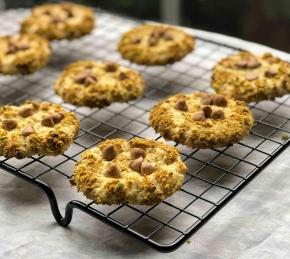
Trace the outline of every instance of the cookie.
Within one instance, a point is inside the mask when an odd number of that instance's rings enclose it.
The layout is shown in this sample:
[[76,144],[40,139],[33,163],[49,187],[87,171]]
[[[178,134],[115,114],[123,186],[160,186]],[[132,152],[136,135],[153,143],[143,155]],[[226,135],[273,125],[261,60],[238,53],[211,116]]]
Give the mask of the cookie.
[[8,158],[15,157],[20,159],[34,155],[56,156],[65,152],[78,132],[79,128],[79,122],[74,113],[66,111],[60,105],[44,102],[28,101],[20,106],[14,106],[8,105],[0,107],[0,155]]
[[94,26],[94,15],[93,10],[89,8],[84,6],[72,3],[65,2],[63,3],[49,3],[36,7],[32,9],[31,15],[24,20],[21,25],[21,32],[25,33],[36,34],[40,35],[50,40],[73,39],[82,37],[84,35],[89,34],[93,30]]
[[61,96],[64,101],[79,106],[98,107],[100,108],[108,105],[114,102],[125,102],[136,99],[143,93],[144,87],[144,82],[139,72],[124,67],[114,63],[106,62],[84,61],[79,61],[68,66],[60,76],[55,85],[55,90],[58,95]]
[[16,35],[4,36],[0,37],[0,73],[5,74],[27,74],[32,73],[46,65],[50,57],[51,53],[51,49],[48,41],[36,35],[26,35]]
[[233,98],[247,102],[257,102],[265,100],[271,100],[289,93],[290,91],[290,64],[268,53],[259,56],[249,52],[241,52],[221,60],[213,69],[212,82],[212,86],[218,94],[227,95]]
[[150,124],[159,134],[165,138],[187,146],[193,148],[216,148],[231,145],[240,141],[244,136],[248,134],[253,125],[254,121],[252,114],[244,102],[231,99],[223,96],[199,92],[189,94],[178,94],[160,102],[153,108],[150,114]]
[[121,39],[118,47],[119,51],[124,58],[134,63],[148,65],[164,65],[173,63],[180,60],[194,49],[195,44],[195,40],[192,36],[177,28],[165,25],[157,25],[149,24],[147,25],[142,25],[124,34]]
[[185,164],[181,161],[178,150],[164,142],[139,138],[135,138],[128,141],[123,139],[115,139],[104,141],[97,146],[84,152],[75,166],[72,181],[77,187],[78,191],[83,192],[86,197],[93,200],[99,204],[117,204],[124,203],[144,205],[151,205],[159,203],[178,190],[182,185],[186,168]]

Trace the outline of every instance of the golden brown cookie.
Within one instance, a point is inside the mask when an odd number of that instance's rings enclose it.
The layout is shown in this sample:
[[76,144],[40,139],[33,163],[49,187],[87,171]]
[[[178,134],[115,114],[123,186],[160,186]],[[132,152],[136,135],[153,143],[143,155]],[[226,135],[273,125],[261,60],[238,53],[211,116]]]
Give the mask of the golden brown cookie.
[[144,87],[144,82],[139,72],[126,68],[115,63],[106,62],[84,61],[79,61],[68,66],[60,76],[55,85],[55,90],[58,95],[61,96],[64,101],[79,106],[98,107],[100,108],[108,105],[114,102],[125,102],[136,99],[143,93]]
[[186,168],[185,164],[181,161],[178,150],[164,142],[137,138],[128,141],[123,139],[114,139],[105,141],[93,148],[85,151],[82,155],[81,159],[76,165],[73,176],[73,181],[76,185],[79,191],[83,192],[86,197],[100,204],[116,204],[125,203],[145,205],[151,205],[159,203],[178,190],[182,185]]
[[94,26],[94,15],[93,10],[89,8],[84,6],[72,3],[66,2],[61,3],[49,3],[39,6],[33,8],[31,15],[24,20],[21,25],[21,32],[26,33],[33,34],[37,34],[50,40],[54,40],[69,39],[79,38],[84,35],[89,34],[93,30]]
[[290,92],[290,64],[268,53],[259,56],[249,52],[241,52],[221,60],[213,69],[212,82],[212,86],[218,94],[227,95],[235,99],[242,100],[248,102],[258,102],[264,100],[271,100],[277,97],[282,96]]
[[173,63],[180,60],[194,49],[195,44],[195,40],[192,36],[177,28],[165,25],[158,25],[148,24],[146,25],[142,25],[131,30],[123,35],[118,46],[119,51],[124,58],[134,63],[148,65],[163,65]]
[[50,57],[51,53],[50,45],[48,41],[36,35],[26,35],[16,35],[4,36],[0,37],[0,73],[5,74],[27,74],[32,73],[46,65]]
[[150,116],[150,124],[159,134],[165,138],[185,145],[194,148],[216,148],[230,145],[239,142],[244,136],[248,134],[254,122],[252,114],[244,102],[235,100],[225,97],[207,93],[197,92],[190,94],[178,94],[160,102],[152,109]]
[[74,113],[66,111],[60,105],[44,102],[28,101],[20,106],[14,106],[8,105],[0,107],[0,156],[21,158],[37,155],[54,156],[64,153],[71,143],[78,132],[79,128],[79,121]]

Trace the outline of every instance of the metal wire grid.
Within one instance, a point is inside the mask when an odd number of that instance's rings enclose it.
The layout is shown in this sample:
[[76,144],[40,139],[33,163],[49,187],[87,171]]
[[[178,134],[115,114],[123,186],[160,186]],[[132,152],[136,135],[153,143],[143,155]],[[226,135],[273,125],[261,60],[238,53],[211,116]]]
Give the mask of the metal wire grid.
[[[92,35],[71,42],[63,41],[53,44],[53,56],[49,65],[42,70],[32,75],[22,77],[18,76],[0,76],[0,104],[19,103],[26,99],[35,99],[46,100],[61,104],[66,108],[77,113],[81,123],[81,130],[69,150],[59,157],[50,157],[36,156],[21,160],[0,158],[0,168],[10,167],[16,174],[26,174],[34,181],[41,180],[49,183],[49,178],[56,176],[66,180],[70,178],[75,162],[79,159],[81,152],[103,140],[119,137],[129,139],[135,136],[154,139],[162,139],[148,124],[148,115],[153,105],[159,100],[179,92],[212,91],[209,87],[212,66],[221,58],[237,51],[237,49],[198,38],[196,50],[180,62],[167,66],[148,67],[135,65],[121,59],[116,50],[116,44],[121,34],[137,24],[135,21],[100,11],[97,11],[98,26]],[[83,211],[90,212],[105,222],[134,236],[155,248],[164,251],[174,250],[196,231],[249,181],[260,172],[267,163],[273,160],[276,155],[286,147],[289,142],[281,139],[282,132],[290,133],[290,118],[288,113],[290,104],[289,95],[274,101],[268,101],[250,105],[256,121],[250,135],[246,137],[238,144],[226,148],[200,150],[187,148],[178,144],[182,158],[188,166],[188,170],[182,189],[160,204],[151,207],[126,205],[114,206],[97,205],[83,197],[79,198],[84,206]],[[92,59],[117,61],[123,65],[131,67],[140,71],[146,80],[147,88],[143,97],[137,100],[127,103],[117,103],[103,109],[78,108],[64,103],[54,92],[52,86],[62,70],[68,64],[79,59]],[[17,31],[19,22],[26,14],[26,10],[11,10],[0,15],[1,34],[9,33]]]

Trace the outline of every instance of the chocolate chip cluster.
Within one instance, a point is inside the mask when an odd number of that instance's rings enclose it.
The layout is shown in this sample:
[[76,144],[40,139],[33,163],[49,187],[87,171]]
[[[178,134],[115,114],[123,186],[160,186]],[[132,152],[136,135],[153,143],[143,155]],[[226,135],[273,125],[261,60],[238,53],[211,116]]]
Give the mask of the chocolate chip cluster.
[[73,10],[71,8],[67,7],[63,7],[62,10],[66,17],[65,18],[63,17],[58,16],[54,14],[49,10],[46,10],[42,13],[47,16],[51,18],[52,23],[59,23],[63,22],[68,18],[73,18],[74,16]]
[[148,39],[148,45],[151,46],[156,46],[159,42],[161,39],[167,41],[172,41],[173,39],[173,37],[170,33],[168,29],[155,29],[150,35]]
[[[44,116],[43,117],[41,121],[41,125],[47,127],[52,127],[56,124],[60,122],[61,122],[64,117],[64,114],[59,112],[55,112],[51,114]],[[39,109],[39,105],[35,103],[31,103],[33,104],[26,105],[20,108],[17,115],[23,118],[27,118],[31,116]],[[11,131],[17,128],[18,124],[17,119],[4,119],[2,122],[2,128],[8,131]],[[36,132],[34,128],[33,125],[28,125],[22,130],[21,135],[25,137],[26,137]]]
[[[130,153],[130,157],[132,161],[129,166],[133,170],[140,173],[143,176],[149,175],[153,173],[156,170],[154,166],[144,160],[146,154],[145,150],[144,150],[140,148],[132,148]],[[117,155],[117,153],[115,149],[113,144],[108,144],[102,151],[102,156],[105,160],[110,161],[112,161]],[[108,168],[106,172],[106,176],[116,178],[120,178],[120,172],[116,164],[112,163]]]
[[[91,69],[87,68],[77,74],[74,78],[74,82],[78,84],[83,84],[81,85],[88,86],[94,84],[98,82],[97,76],[93,74]],[[112,73],[114,73],[118,71],[118,67],[116,64],[112,63],[108,63],[105,67],[105,72]],[[119,75],[119,80],[122,81],[130,78],[128,76],[125,72],[120,72]]]
[[[222,109],[214,109],[214,111],[211,107],[212,105],[222,107],[226,107],[227,105],[227,100],[222,96],[217,96],[210,94],[206,94],[208,95],[203,96],[200,101],[202,105],[202,109],[193,114],[192,119],[195,121],[203,121],[209,118],[217,120],[226,118],[225,117],[225,115]],[[174,108],[178,110],[186,112],[188,111],[188,107],[185,99],[181,99],[175,104]]]
[[[249,57],[249,58],[236,61],[236,63],[234,64],[236,68],[243,69],[252,70],[254,71],[250,71],[245,74],[245,76],[246,80],[251,81],[258,79],[260,74],[259,71],[254,70],[255,69],[260,67],[261,65],[261,64],[257,59],[253,57]],[[265,71],[264,74],[265,77],[270,78],[275,77],[278,73],[277,69],[271,67]]]
[[82,84],[86,86],[88,86],[97,82],[97,80],[96,76],[93,75],[91,70],[90,69],[86,69],[82,71],[75,76],[74,81],[75,83]]

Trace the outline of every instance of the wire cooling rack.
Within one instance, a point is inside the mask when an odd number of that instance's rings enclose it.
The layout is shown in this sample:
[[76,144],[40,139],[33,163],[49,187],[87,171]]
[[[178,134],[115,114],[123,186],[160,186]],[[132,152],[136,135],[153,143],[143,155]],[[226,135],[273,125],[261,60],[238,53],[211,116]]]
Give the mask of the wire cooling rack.
[[[290,132],[290,121],[289,112],[290,100],[288,96],[271,101],[265,101],[251,106],[256,122],[250,134],[239,143],[225,148],[200,150],[187,148],[178,144],[182,158],[188,167],[188,171],[182,189],[158,205],[150,207],[125,205],[115,206],[97,205],[79,195],[79,199],[63,202],[56,199],[53,188],[49,186],[50,179],[54,177],[63,178],[67,183],[71,176],[74,165],[84,150],[93,146],[104,139],[119,138],[129,139],[135,136],[153,139],[162,139],[148,124],[148,115],[153,105],[159,100],[179,92],[212,91],[209,87],[212,66],[221,58],[237,51],[237,49],[201,38],[197,39],[197,49],[180,62],[167,66],[146,67],[132,64],[122,59],[116,50],[116,44],[121,34],[136,25],[136,21],[103,12],[97,11],[97,27],[91,35],[70,42],[64,41],[53,43],[53,56],[48,66],[35,74],[27,76],[0,76],[0,104],[19,103],[26,99],[37,99],[60,103],[66,108],[77,113],[81,123],[81,131],[68,151],[57,157],[36,156],[21,160],[0,158],[0,167],[43,190],[48,197],[54,217],[59,224],[63,226],[70,224],[74,209],[78,209],[134,237],[160,251],[167,252],[174,250],[182,244],[218,211],[290,143],[281,139],[281,134]],[[111,60],[140,71],[146,80],[147,88],[142,98],[128,103],[117,103],[103,109],[92,109],[64,104],[53,90],[53,83],[67,64],[82,59]],[[1,34],[6,34],[18,31],[18,24],[28,12],[24,10],[12,10],[0,14]],[[66,206],[65,217],[61,215],[58,205],[61,202]]]

